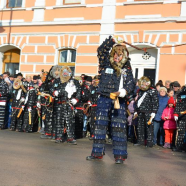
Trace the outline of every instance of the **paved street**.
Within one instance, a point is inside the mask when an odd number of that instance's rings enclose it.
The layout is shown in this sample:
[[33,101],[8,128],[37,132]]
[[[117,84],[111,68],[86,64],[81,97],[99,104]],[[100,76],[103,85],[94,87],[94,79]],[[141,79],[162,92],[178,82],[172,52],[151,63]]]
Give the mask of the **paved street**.
[[114,159],[112,153],[112,149],[111,145],[107,145],[106,150],[106,154],[103,160],[93,161],[85,161],[86,155],[90,155],[91,147],[92,142],[86,139],[78,140],[78,145],[76,146],[70,145],[66,143],[62,144],[56,144],[49,140],[41,140],[38,133],[19,133],[6,130],[1,130],[0,135],[0,186],[23,186],[21,185],[29,186],[56,186],[72,186],[100,186],[106,185],[114,186],[127,185],[131,186],[140,185],[165,185],[169,186],[174,185],[186,185],[186,153],[174,153],[171,151],[156,147],[151,149],[143,147],[135,147],[129,143],[129,157],[123,165],[118,165],[114,164]]

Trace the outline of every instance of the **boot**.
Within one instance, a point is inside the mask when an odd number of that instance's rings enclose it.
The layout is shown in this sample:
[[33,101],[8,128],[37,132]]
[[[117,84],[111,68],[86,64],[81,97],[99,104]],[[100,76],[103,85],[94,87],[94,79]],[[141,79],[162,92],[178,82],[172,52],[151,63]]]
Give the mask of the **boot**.
[[49,135],[41,135],[40,138],[43,139],[51,139],[53,138]]
[[90,135],[89,140],[93,140],[94,139],[94,135]]
[[115,164],[123,164],[123,159],[115,159]]
[[58,144],[62,142],[62,139],[61,138],[57,138],[55,141],[55,143],[59,143]]
[[168,143],[166,141],[163,147],[164,148],[168,148]]
[[86,160],[100,160],[104,157],[103,156],[97,157],[92,156],[88,156],[87,155]]
[[171,144],[169,143],[167,143],[167,148],[170,149],[171,149]]
[[77,143],[75,139],[67,139],[67,143],[74,144],[72,145],[77,145]]
[[85,131],[83,131],[83,138],[87,138],[86,137],[87,132]]
[[182,151],[181,147],[173,147],[172,151],[173,150],[175,152],[182,152]]

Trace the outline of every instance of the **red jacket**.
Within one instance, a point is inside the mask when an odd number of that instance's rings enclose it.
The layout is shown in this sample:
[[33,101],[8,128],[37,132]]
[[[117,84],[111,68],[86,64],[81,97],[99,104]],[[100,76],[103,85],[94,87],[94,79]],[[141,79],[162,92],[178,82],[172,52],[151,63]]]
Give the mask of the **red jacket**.
[[[176,121],[174,119],[174,108],[172,107],[173,108],[166,107],[163,112],[162,117],[163,120],[165,121],[164,124],[163,128],[166,129],[176,129]],[[168,119],[165,119],[166,116]]]

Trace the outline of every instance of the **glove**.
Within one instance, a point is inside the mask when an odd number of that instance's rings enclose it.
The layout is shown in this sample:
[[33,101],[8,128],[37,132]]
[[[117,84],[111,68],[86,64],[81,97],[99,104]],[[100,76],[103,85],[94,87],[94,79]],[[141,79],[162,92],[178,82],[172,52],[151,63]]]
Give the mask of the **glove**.
[[59,95],[59,92],[58,91],[54,91],[54,96],[58,97],[57,96]]
[[41,105],[38,101],[37,103],[37,106],[40,110],[41,106]]
[[137,115],[137,112],[134,113],[134,118],[137,117],[138,113]]
[[174,120],[177,121],[178,121],[178,117],[176,116],[174,116]]
[[20,102],[25,102],[25,98],[22,97],[20,100]]
[[154,118],[156,114],[155,113],[151,113],[152,120],[153,118],[154,120]]
[[32,110],[30,106],[28,109],[28,112],[31,112]]
[[122,89],[119,90],[119,93],[120,91],[119,97],[124,98],[126,95],[126,90],[122,88]]
[[88,100],[88,105],[91,106],[92,106],[91,102],[89,101]]
[[73,100],[72,98],[70,102],[74,105],[77,103],[77,100],[73,98]]

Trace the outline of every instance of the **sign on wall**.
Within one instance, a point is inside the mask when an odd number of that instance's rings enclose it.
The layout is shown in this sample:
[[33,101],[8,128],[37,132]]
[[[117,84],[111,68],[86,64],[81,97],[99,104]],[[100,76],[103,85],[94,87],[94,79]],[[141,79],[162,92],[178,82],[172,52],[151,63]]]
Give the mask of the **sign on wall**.
[[81,0],[64,0],[64,4],[72,4],[81,3]]

